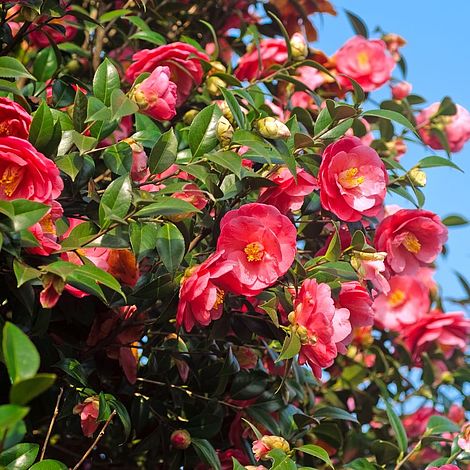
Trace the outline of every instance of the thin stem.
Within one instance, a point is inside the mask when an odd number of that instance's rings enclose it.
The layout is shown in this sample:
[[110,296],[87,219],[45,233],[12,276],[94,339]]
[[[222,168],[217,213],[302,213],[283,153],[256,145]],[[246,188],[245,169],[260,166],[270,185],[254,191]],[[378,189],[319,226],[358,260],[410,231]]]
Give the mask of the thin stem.
[[55,407],[47,433],[45,439],[42,449],[40,457],[40,461],[42,461],[45,455],[46,450],[52,431],[55,421],[58,415],[60,402],[64,391],[65,390],[61,387],[57,398]]
[[104,435],[106,429],[109,425],[116,414],[116,410],[114,410],[109,417],[102,428],[100,432],[96,438],[77,464],[74,466],[72,470],[77,470],[82,464],[97,445]]

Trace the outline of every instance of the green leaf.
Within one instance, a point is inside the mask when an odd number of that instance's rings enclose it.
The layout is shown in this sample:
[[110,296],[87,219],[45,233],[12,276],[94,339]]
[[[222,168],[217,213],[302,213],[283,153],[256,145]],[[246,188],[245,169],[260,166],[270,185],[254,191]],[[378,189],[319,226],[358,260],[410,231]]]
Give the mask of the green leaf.
[[221,470],[221,466],[220,461],[215,450],[209,441],[193,437],[191,443],[196,453],[200,459],[210,467],[215,470]]
[[233,93],[225,88],[221,87],[220,90],[234,118],[236,123],[240,129],[245,129],[245,116],[238,102]]
[[218,140],[216,134],[216,126],[218,121],[221,116],[221,111],[217,104],[212,104],[198,113],[191,124],[189,130],[188,139],[193,158],[193,160],[212,150],[218,145]]
[[317,409],[313,412],[312,417],[317,419],[328,418],[337,420],[341,420],[350,421],[358,423],[358,422],[355,416],[340,408],[335,407],[331,406],[323,406]]
[[0,201],[0,212],[8,216],[12,220],[14,231],[20,231],[30,227],[43,218],[45,214],[49,211],[49,207],[44,204],[23,199],[17,199],[9,202],[7,201]]
[[34,462],[39,451],[39,444],[20,443],[4,451],[0,455],[0,468],[7,470],[21,470],[28,469]]
[[447,158],[436,156],[430,156],[422,159],[416,164],[421,168],[443,167],[444,166],[451,167],[463,173],[464,171],[457,165],[453,162]]
[[97,69],[93,79],[93,92],[95,97],[99,99],[108,107],[111,103],[111,96],[113,91],[120,88],[120,80],[118,71],[109,59],[105,59],[101,65]]
[[343,136],[346,132],[352,125],[354,121],[354,119],[353,118],[349,118],[339,124],[321,136],[322,139],[336,139]]
[[185,244],[184,237],[175,225],[171,223],[166,223],[158,229],[156,237],[156,248],[161,259],[168,271],[172,273],[176,271],[180,265],[183,259],[185,251]]
[[51,459],[45,459],[33,465],[29,470],[68,470],[68,467],[59,461]]
[[286,337],[283,344],[282,350],[277,360],[278,361],[292,358],[299,353],[301,346],[300,338],[297,334],[292,333]]
[[8,371],[11,382],[14,383],[33,377],[38,371],[40,363],[40,358],[36,348],[27,335],[11,322],[6,322],[3,331],[3,341],[2,343],[4,358]]
[[447,226],[459,226],[466,225],[470,222],[467,219],[459,215],[455,214],[447,216],[442,220],[443,224]]
[[127,15],[132,13],[132,10],[126,9],[119,9],[107,12],[100,16],[98,20],[100,24],[103,24],[107,22],[111,21],[115,19],[122,18]]
[[130,434],[131,430],[131,420],[126,408],[120,401],[113,396],[108,399],[110,406],[116,410],[117,415],[120,420],[123,427],[124,433],[124,438],[123,443],[127,440]]
[[454,423],[454,422],[443,416],[431,416],[427,424],[426,429],[428,433],[433,434],[438,434],[459,432],[461,428]]
[[90,241],[90,239],[94,238],[98,232],[98,228],[94,223],[90,222],[83,222],[72,229],[68,236],[62,243],[62,248],[65,250],[71,250],[83,247]]
[[346,464],[346,468],[354,470],[376,470],[377,468],[381,468],[370,462],[365,458],[358,458]]
[[327,107],[326,107],[321,110],[315,122],[314,131],[314,135],[317,135],[331,124],[332,120],[329,111]]
[[127,142],[120,142],[107,148],[103,153],[103,159],[106,166],[114,173],[121,176],[129,174],[132,166],[133,154],[132,149]]
[[406,452],[408,445],[408,441],[405,429],[400,419],[395,412],[390,404],[386,398],[384,400],[386,407],[386,412],[391,425],[395,435],[399,448],[402,453]]
[[188,202],[175,198],[165,196],[161,196],[157,201],[146,206],[139,210],[135,215],[135,217],[151,217],[161,215],[166,216],[170,215],[183,214],[193,212],[200,212],[198,209]]
[[111,222],[112,218],[123,219],[128,213],[132,200],[132,187],[130,177],[126,175],[118,178],[109,185],[104,193],[100,202],[99,211],[99,219],[102,227],[107,227]]
[[371,116],[383,118],[396,122],[401,125],[410,130],[419,138],[420,138],[415,129],[412,123],[405,117],[401,114],[397,112],[389,110],[381,109],[373,110],[364,112],[362,116]]
[[153,31],[139,31],[131,36],[129,39],[135,39],[149,42],[150,43],[157,45],[161,45],[166,44],[166,41],[164,37],[158,33],[157,33]]
[[81,154],[85,153],[94,148],[97,143],[97,139],[93,137],[83,135],[75,130],[72,130],[71,133],[72,141],[75,145]]
[[13,426],[24,417],[25,417],[29,410],[29,408],[11,404],[7,404],[5,405],[0,405],[0,430],[4,431],[9,428]]
[[30,129],[29,140],[34,147],[41,151],[49,142],[53,133],[54,125],[53,115],[44,100],[34,114]]
[[14,404],[24,405],[39,395],[52,386],[56,379],[56,375],[54,374],[40,373],[31,378],[22,380],[13,384],[10,390],[10,402]]
[[442,99],[437,112],[436,115],[455,115],[457,112],[457,108],[456,106],[450,97],[447,96]]
[[78,152],[74,152],[60,157],[55,160],[55,162],[59,169],[71,178],[72,181],[75,181],[75,179],[79,173],[83,166],[83,161],[84,163],[83,157],[80,156]]
[[297,470],[297,466],[288,455],[281,450],[276,448],[269,451],[268,455],[273,461],[271,468],[271,470]]
[[52,47],[48,47],[38,52],[34,60],[33,67],[33,73],[38,80],[42,82],[45,82],[51,78],[59,65],[57,59],[54,49]]
[[26,68],[16,59],[11,57],[0,57],[0,77],[5,78],[16,78],[14,79],[23,78],[27,78],[32,80],[36,80],[36,78],[28,72]]
[[391,442],[386,441],[382,440],[375,440],[371,446],[371,451],[375,454],[378,465],[384,465],[388,464],[397,460],[400,454],[400,449],[396,445]]
[[345,9],[346,10],[344,10],[353,29],[355,33],[362,36],[366,38],[368,38],[369,34],[368,33],[368,29],[366,25],[360,17],[350,11]]
[[232,457],[232,461],[233,469],[231,470],[245,470],[246,467],[241,465],[239,461],[234,457]]
[[324,258],[328,260],[329,261],[338,261],[340,257],[341,253],[341,245],[337,227],[335,224],[335,231],[326,251]]
[[236,130],[232,139],[232,142],[249,147],[250,151],[243,157],[251,156],[250,153],[253,152],[260,157],[262,163],[268,162],[269,163],[284,163],[284,159],[277,149],[272,144],[253,132],[244,130]]
[[156,239],[158,230],[156,224],[148,223],[143,224],[136,222],[130,224],[130,240],[133,251],[138,261],[149,254],[152,250],[156,248]]
[[242,160],[239,154],[235,152],[231,151],[220,151],[218,152],[212,153],[204,155],[204,157],[222,167],[228,169],[232,173],[236,175],[241,180],[242,164]]
[[120,121],[124,117],[132,115],[136,113],[139,109],[138,105],[133,101],[126,96],[126,95],[121,89],[117,88],[112,91],[111,96],[111,112],[112,114],[111,119],[113,120]]
[[17,282],[17,288],[29,281],[33,279],[39,278],[41,272],[38,270],[16,259],[13,262],[13,267],[15,275]]
[[173,127],[166,132],[161,134],[157,141],[152,149],[149,159],[149,169],[152,174],[157,174],[161,173],[170,167],[176,160],[178,148],[178,141],[174,133]]
[[295,450],[298,451],[311,455],[321,460],[331,467],[333,468],[333,466],[331,461],[326,450],[321,447],[315,445],[309,444],[310,445],[305,445],[300,447],[296,447]]

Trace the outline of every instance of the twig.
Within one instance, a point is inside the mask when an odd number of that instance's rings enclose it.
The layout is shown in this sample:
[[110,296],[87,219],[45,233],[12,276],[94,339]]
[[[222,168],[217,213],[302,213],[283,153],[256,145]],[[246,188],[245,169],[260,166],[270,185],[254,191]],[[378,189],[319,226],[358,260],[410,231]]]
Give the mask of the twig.
[[80,460],[73,468],[72,470],[77,470],[82,464],[97,445],[101,439],[104,435],[106,429],[111,422],[113,418],[116,414],[116,410],[114,410],[109,417],[102,428],[100,432],[96,438]]
[[58,415],[60,402],[64,391],[64,390],[61,386],[57,399],[55,407],[47,433],[44,442],[39,460],[42,461],[45,455],[46,450],[52,431],[55,421]]

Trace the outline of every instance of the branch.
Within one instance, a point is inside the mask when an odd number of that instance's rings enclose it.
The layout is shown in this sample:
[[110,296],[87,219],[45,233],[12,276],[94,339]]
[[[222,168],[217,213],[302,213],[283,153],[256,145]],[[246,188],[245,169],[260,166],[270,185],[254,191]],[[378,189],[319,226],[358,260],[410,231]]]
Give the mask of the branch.
[[55,421],[58,415],[60,402],[61,399],[64,391],[64,390],[61,386],[57,399],[55,407],[47,433],[44,442],[39,460],[42,461],[45,455],[46,450],[52,431]]

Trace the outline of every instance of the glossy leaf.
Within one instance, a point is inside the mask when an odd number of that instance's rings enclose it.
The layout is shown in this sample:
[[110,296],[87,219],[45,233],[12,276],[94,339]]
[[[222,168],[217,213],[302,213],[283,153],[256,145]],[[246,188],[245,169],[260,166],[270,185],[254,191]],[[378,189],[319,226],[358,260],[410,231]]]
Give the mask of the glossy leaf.
[[149,169],[152,174],[157,174],[161,173],[170,167],[176,160],[178,148],[178,142],[176,137],[172,128],[160,136],[152,149],[149,159]]
[[175,225],[171,223],[166,223],[159,228],[156,235],[156,247],[161,260],[170,273],[174,273],[180,265],[185,253],[185,246],[184,237]]
[[218,140],[216,134],[216,125],[221,115],[221,112],[217,104],[212,104],[198,113],[191,124],[188,137],[189,143],[193,158],[193,160],[212,150],[218,145]]

